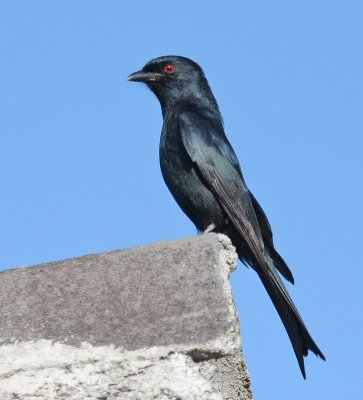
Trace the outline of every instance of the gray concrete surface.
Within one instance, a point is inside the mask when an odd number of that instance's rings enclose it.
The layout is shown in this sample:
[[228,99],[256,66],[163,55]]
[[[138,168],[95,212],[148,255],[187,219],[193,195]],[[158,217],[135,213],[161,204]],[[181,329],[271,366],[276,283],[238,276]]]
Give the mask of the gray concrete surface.
[[136,248],[86,256],[52,263],[0,272],[0,399],[126,399],[186,399],[252,399],[248,372],[242,356],[238,317],[235,310],[228,277],[236,264],[236,254],[228,238],[222,235],[210,234]]

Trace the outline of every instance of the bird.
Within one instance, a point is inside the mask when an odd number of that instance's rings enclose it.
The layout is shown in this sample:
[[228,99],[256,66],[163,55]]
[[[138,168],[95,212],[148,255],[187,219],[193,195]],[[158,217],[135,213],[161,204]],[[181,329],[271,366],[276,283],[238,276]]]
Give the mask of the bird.
[[256,271],[275,307],[288,334],[303,377],[306,379],[304,360],[309,350],[324,361],[325,357],[311,336],[279,275],[294,285],[293,273],[274,247],[272,230],[268,218],[259,203],[246,185],[238,159],[225,133],[222,117],[217,102],[201,67],[195,62],[188,58],[180,56],[163,56],[151,60],[140,70],[128,76],[128,81],[145,83],[156,96],[160,103],[163,119],[163,125],[160,139],[159,154],[160,165],[163,178],[172,195],[182,210],[194,224],[200,233],[212,232],[225,234],[230,238],[242,263]]

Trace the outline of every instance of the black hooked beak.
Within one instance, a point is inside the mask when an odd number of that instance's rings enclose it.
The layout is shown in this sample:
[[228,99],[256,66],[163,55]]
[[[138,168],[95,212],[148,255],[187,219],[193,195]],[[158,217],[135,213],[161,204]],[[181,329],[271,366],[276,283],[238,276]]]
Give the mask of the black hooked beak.
[[141,70],[134,73],[128,76],[128,81],[141,82],[153,82],[158,81],[164,76],[160,73],[149,72],[145,72]]

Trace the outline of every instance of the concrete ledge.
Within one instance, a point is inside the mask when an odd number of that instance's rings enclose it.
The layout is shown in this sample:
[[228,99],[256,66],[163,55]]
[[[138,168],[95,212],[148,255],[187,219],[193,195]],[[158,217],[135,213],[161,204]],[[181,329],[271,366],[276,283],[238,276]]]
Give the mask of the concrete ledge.
[[236,264],[236,254],[228,238],[222,235],[209,234],[191,238],[125,250],[86,256],[42,265],[0,272],[0,399],[143,399],[252,399],[249,376],[242,357],[238,319],[233,302],[228,277]]

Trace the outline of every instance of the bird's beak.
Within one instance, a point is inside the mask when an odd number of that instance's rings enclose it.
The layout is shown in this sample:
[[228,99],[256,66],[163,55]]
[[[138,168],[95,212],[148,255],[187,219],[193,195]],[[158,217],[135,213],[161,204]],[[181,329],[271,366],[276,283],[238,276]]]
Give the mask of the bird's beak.
[[141,70],[131,74],[131,75],[128,76],[128,81],[141,82],[154,82],[160,80],[163,75],[159,73],[149,72],[145,72]]

